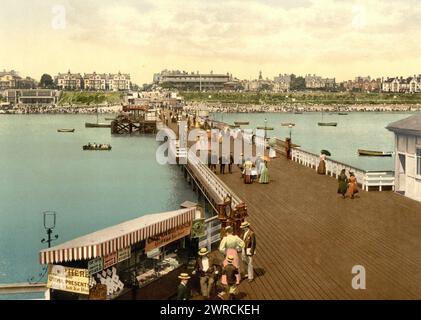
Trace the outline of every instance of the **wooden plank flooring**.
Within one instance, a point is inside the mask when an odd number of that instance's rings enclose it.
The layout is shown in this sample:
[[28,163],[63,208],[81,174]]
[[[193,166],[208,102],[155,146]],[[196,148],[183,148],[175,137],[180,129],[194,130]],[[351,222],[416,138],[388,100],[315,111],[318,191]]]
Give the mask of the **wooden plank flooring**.
[[[232,173],[218,176],[247,203],[249,215],[248,219],[257,235],[257,251],[254,265],[258,275],[252,283],[242,282],[239,291],[245,293],[245,299],[421,299],[421,204],[391,192],[360,192],[360,198],[343,200],[336,192],[337,184],[334,178],[319,175],[313,170],[287,160],[282,157],[269,162],[270,185],[257,184],[245,185],[240,178],[240,172],[236,167]],[[353,265],[363,265],[366,270],[366,290],[354,290],[350,284],[354,276],[351,272]]]
[[[318,175],[314,170],[281,157],[269,162],[270,185],[257,184],[245,185],[241,180],[239,170],[235,167],[232,174],[218,175],[247,205],[249,215],[248,219],[257,235],[257,250],[254,261],[256,277],[252,284],[244,280],[239,287],[244,299],[421,299],[421,203],[414,201],[392,192],[365,192],[360,190],[359,199],[344,199],[336,193],[337,183],[335,179],[327,176]],[[352,288],[351,283],[353,277],[352,268],[356,265],[363,265],[366,270],[366,290],[356,290]],[[175,124],[168,125],[174,128]]]

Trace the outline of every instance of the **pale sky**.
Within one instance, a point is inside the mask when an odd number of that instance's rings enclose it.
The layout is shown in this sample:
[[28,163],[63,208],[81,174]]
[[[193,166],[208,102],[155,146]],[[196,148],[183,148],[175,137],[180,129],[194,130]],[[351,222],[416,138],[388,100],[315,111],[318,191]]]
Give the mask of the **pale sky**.
[[255,79],[261,69],[264,77],[272,78],[280,73],[292,73],[299,74],[314,73],[328,77],[335,76],[338,81],[352,79],[356,76],[408,76],[421,73],[421,0],[241,0],[88,0],[0,0],[0,69],[15,69],[23,76],[28,75],[37,79],[45,72],[54,75],[60,72],[100,72],[113,73],[118,71],[131,73],[133,82],[141,84],[152,81],[153,73],[166,69],[221,73],[229,72],[241,79]]

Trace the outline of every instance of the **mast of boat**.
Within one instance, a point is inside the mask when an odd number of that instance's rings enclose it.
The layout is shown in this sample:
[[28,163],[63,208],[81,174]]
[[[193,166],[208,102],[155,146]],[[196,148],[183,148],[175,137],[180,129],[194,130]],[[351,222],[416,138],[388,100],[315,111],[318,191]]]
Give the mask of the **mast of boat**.
[[98,107],[96,107],[96,111],[97,121],[97,125],[99,123],[98,118]]

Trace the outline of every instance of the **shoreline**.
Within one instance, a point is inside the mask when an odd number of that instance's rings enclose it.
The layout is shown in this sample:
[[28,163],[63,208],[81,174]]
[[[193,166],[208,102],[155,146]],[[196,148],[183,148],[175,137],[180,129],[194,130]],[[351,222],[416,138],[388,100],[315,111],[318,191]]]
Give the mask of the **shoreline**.
[[234,105],[230,104],[214,103],[190,103],[182,108],[186,111],[207,111],[210,113],[224,112],[222,113],[270,113],[319,112],[330,112],[334,113],[343,112],[417,112],[421,111],[421,104],[412,105],[404,104],[395,104],[373,105],[368,104],[352,105],[353,106],[338,104],[334,105],[318,104],[300,104],[302,103],[292,104],[266,105],[254,105],[238,104]]

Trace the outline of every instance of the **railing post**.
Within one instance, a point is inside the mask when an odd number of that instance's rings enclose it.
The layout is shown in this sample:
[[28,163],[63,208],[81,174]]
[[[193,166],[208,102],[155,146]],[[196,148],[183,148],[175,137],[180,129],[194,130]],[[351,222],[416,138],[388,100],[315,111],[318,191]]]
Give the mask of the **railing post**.
[[211,229],[212,222],[209,222],[207,225],[207,248],[210,252],[211,251],[211,247],[212,241],[211,242],[212,234],[211,236],[212,227]]
[[382,190],[382,176],[380,176],[379,189],[380,193]]

